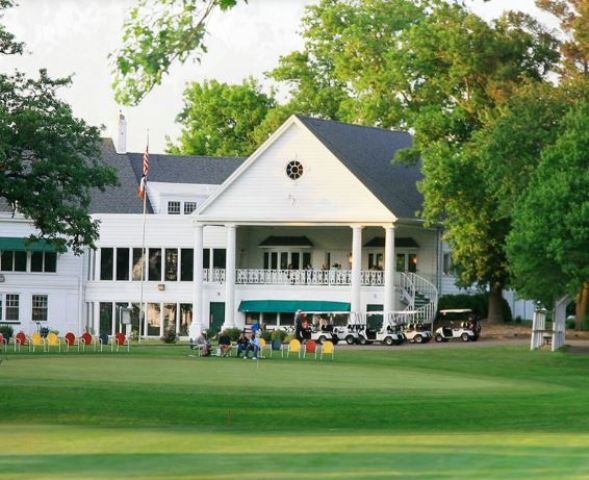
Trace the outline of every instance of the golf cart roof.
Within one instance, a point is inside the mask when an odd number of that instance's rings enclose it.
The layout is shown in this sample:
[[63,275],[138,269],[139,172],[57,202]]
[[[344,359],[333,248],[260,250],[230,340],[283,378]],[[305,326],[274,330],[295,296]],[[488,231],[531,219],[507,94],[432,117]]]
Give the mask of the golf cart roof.
[[444,310],[440,310],[440,314],[457,313],[472,313],[472,309],[448,309]]

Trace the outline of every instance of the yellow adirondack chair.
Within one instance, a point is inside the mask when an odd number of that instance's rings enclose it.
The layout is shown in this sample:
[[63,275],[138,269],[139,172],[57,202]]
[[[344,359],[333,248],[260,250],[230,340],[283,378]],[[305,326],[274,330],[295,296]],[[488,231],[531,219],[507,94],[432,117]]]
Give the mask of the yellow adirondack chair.
[[50,351],[51,347],[58,347],[58,351],[61,352],[61,341],[57,335],[57,334],[51,332],[47,335],[46,342],[47,351]]
[[333,361],[334,358],[335,348],[334,344],[330,341],[325,341],[321,346],[320,357],[321,361],[323,359],[323,355],[331,355]]
[[29,352],[33,351],[34,352],[36,348],[37,347],[41,347],[44,352],[45,350],[45,342],[43,338],[40,333],[36,332],[30,336],[29,347]]
[[297,354],[298,357],[300,357],[301,351],[301,344],[299,340],[295,339],[294,339],[289,342],[287,350],[287,360],[288,358],[290,353]]

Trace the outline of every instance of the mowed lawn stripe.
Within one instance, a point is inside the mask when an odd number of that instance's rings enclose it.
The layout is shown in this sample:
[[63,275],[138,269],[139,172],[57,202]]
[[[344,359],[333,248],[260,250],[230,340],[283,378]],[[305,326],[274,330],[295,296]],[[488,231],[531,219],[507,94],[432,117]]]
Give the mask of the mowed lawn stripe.
[[542,352],[528,353],[524,348],[432,349],[342,350],[335,361],[265,359],[261,361],[188,357],[186,349],[141,348],[131,354],[8,355],[0,367],[0,478],[208,478],[212,479],[257,478],[502,478],[587,479],[589,436],[589,391],[581,376],[589,367],[589,358]]

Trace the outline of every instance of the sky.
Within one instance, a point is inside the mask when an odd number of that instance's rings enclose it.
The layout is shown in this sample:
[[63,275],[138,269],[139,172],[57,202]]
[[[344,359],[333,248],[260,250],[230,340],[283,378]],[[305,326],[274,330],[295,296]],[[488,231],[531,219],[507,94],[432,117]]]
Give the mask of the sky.
[[[52,77],[73,75],[73,86],[61,91],[61,95],[72,107],[75,115],[84,118],[89,124],[105,126],[104,136],[116,138],[118,111],[122,110],[128,121],[128,151],[144,151],[148,129],[151,153],[164,153],[167,135],[175,140],[181,130],[174,120],[182,108],[182,95],[186,82],[213,79],[230,83],[238,83],[250,75],[264,82],[264,74],[276,66],[280,56],[302,47],[300,35],[300,21],[306,6],[316,4],[318,0],[250,0],[226,13],[215,12],[209,23],[207,43],[208,51],[201,63],[188,61],[185,65],[175,65],[162,84],[154,89],[136,108],[121,107],[114,101],[112,89],[112,68],[108,55],[119,47],[123,22],[129,10],[136,0],[19,0],[20,5],[6,12],[2,21],[18,40],[25,42],[28,53],[23,56],[0,56],[0,72],[10,73],[16,68],[33,76],[40,68],[46,68]],[[511,7],[530,13],[554,27],[554,21],[534,8],[534,0],[473,0],[473,9],[486,18],[491,18]]]

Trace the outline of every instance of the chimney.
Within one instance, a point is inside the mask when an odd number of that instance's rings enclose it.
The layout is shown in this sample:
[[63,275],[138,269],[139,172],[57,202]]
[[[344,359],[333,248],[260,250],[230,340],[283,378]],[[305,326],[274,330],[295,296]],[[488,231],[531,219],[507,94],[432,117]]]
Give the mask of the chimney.
[[127,122],[124,116],[120,110],[119,115],[118,126],[117,149],[116,149],[118,154],[127,154]]

